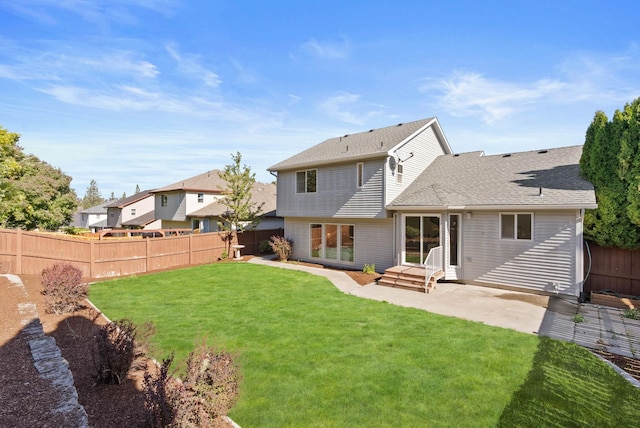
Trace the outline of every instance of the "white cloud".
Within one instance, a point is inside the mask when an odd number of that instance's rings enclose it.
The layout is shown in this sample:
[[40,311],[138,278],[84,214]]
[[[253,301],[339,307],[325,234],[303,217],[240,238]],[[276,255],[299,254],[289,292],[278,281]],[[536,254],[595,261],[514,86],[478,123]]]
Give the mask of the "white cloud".
[[203,81],[205,85],[214,88],[219,87],[222,81],[218,74],[209,70],[201,64],[202,58],[197,55],[188,54],[184,55],[177,51],[177,46],[169,45],[165,47],[169,55],[176,61],[179,70],[187,75],[195,77]]
[[541,80],[525,84],[521,84],[488,79],[478,73],[456,71],[449,77],[433,82],[429,82],[420,88],[420,92],[429,92],[433,91],[439,93],[436,97],[445,111],[453,116],[480,116],[484,122],[489,124],[507,117],[518,111],[523,110],[528,104],[533,103],[557,93],[565,88],[566,84],[556,80]]
[[313,38],[301,46],[302,51],[320,59],[327,60],[345,59],[349,57],[351,48],[349,42],[345,36],[340,42],[335,42],[319,41]]
[[326,98],[318,105],[318,109],[328,115],[347,123],[358,125],[363,125],[368,118],[382,114],[384,109],[383,106],[371,103],[361,102],[361,95],[342,92]]
[[626,52],[606,57],[588,53],[573,54],[558,66],[554,76],[527,82],[492,79],[476,72],[455,71],[445,78],[439,79],[426,79],[419,91],[435,99],[439,106],[449,114],[456,117],[477,117],[487,124],[493,124],[528,110],[535,106],[539,110],[541,106],[554,107],[563,107],[572,103],[597,103],[603,107],[608,104],[629,102],[640,90],[637,81],[631,80],[640,73],[640,64],[637,46],[633,46]]

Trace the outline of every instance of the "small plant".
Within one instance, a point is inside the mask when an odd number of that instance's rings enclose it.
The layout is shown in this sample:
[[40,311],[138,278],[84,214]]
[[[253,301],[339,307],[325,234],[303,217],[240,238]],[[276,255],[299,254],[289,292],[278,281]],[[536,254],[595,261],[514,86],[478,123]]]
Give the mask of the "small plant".
[[623,317],[631,319],[640,320],[640,308],[631,308],[633,309],[627,309],[622,312]]
[[266,254],[273,253],[269,240],[263,240],[259,242],[258,247],[258,252],[261,254]]
[[113,321],[100,327],[95,337],[95,345],[93,351],[94,367],[96,371],[96,378],[98,383],[107,384],[122,384],[131,369],[142,369],[146,364],[146,356],[151,338],[155,332],[155,328],[152,323],[144,323],[140,329],[131,321],[127,319]]
[[68,263],[57,263],[52,266],[42,270],[41,279],[43,290],[45,309],[47,313],[63,314],[73,312],[81,307],[80,302],[87,297],[88,289],[88,285],[82,282],[82,271],[78,268]]
[[369,274],[371,275],[376,274],[375,268],[375,264],[365,264],[363,268],[363,273]]
[[221,260],[226,260],[228,257],[228,250],[226,249],[224,249],[220,257]]
[[572,317],[572,321],[575,323],[579,323],[584,322],[584,316],[581,314],[576,314]]
[[146,418],[146,426],[153,428],[163,428],[171,425],[173,420],[172,393],[173,389],[171,387],[173,380],[169,370],[174,358],[173,352],[169,357],[165,358],[159,366],[157,372],[152,373],[148,370],[145,370],[143,382],[143,388]]
[[275,236],[275,235],[271,237],[269,245],[273,251],[281,261],[286,262],[292,254],[293,248],[293,240],[280,236]]

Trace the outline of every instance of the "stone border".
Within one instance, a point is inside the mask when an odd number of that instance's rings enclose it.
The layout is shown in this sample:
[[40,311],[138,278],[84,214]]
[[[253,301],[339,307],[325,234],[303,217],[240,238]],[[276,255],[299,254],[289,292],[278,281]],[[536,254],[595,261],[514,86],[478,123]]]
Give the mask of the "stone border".
[[[63,358],[54,338],[45,335],[35,303],[18,303],[18,310],[20,317],[20,323],[23,327],[20,335],[27,343],[30,349],[34,365],[41,378],[51,381],[54,388],[59,394],[59,404],[53,411],[62,414],[76,427],[88,428],[88,416],[83,406],[79,404],[77,391],[75,387],[73,377],[67,361]],[[0,276],[6,277],[12,285],[20,289],[25,298],[28,299],[28,294],[20,278],[16,275],[5,274]]]

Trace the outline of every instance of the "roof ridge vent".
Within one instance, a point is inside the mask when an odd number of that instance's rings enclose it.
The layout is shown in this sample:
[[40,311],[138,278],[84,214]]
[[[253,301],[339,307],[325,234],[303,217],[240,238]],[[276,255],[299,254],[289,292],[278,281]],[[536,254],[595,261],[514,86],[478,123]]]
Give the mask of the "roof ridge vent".
[[457,153],[453,154],[453,157],[459,157],[459,155],[460,154]]
[[537,152],[539,154],[543,154],[548,153],[548,150],[541,150]]
[[397,125],[398,127],[403,125],[403,123],[400,123]]
[[374,130],[375,129],[371,129],[367,132],[373,132]]
[[511,157],[511,154],[509,153],[507,154],[503,154],[502,157],[505,158]]
[[344,138],[347,138],[349,135],[350,134],[346,134],[345,133]]

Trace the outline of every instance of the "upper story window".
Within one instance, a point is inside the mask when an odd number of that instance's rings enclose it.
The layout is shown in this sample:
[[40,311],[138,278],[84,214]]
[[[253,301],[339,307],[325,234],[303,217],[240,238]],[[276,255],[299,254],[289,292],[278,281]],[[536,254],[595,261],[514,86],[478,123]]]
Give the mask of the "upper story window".
[[168,205],[168,199],[167,195],[161,195],[161,206],[163,207],[167,207]]
[[131,208],[131,215],[134,216],[136,215],[136,210],[135,208]]
[[364,167],[364,163],[360,162],[358,163],[357,164],[357,186],[358,188],[363,187],[364,179],[363,175]]
[[396,171],[397,182],[400,184],[402,183],[403,173],[403,165],[400,163],[398,163]]
[[204,201],[204,194],[202,193],[198,193],[197,195],[197,199],[198,203],[203,203]]
[[533,213],[500,213],[500,239],[531,240],[533,235]]
[[311,170],[300,171],[296,172],[296,193],[315,193],[317,190],[317,169],[309,169]]

